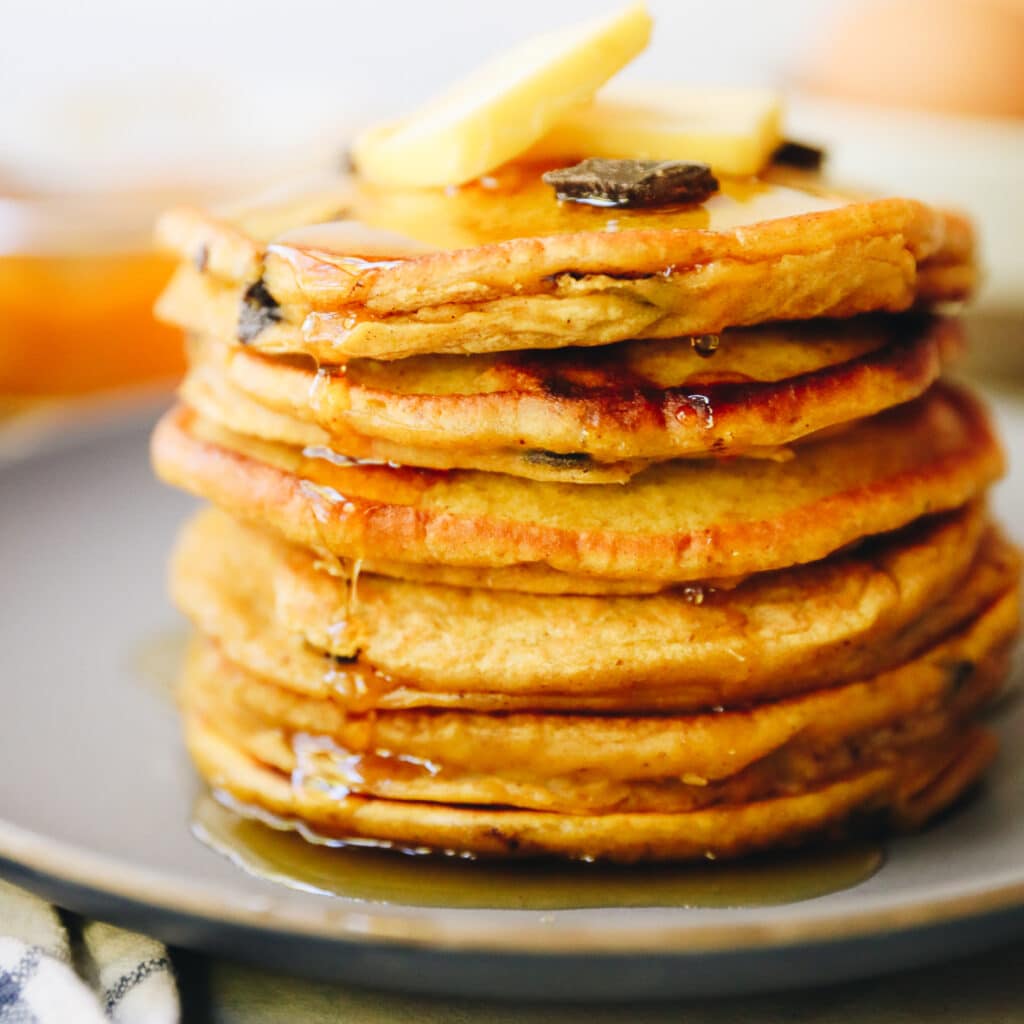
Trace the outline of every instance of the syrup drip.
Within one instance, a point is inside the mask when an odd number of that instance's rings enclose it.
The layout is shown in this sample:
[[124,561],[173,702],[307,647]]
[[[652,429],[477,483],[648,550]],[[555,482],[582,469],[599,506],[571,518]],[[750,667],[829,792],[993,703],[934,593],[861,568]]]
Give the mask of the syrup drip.
[[194,809],[192,831],[199,840],[251,874],[298,890],[371,902],[429,907],[482,908],[552,911],[587,908],[670,907],[714,908],[771,906],[797,902],[854,887],[872,876],[884,863],[883,849],[872,843],[842,844],[732,862],[628,866],[544,859],[497,861],[469,857],[450,851],[447,856],[418,847],[401,848],[360,840],[350,841],[313,832],[301,822],[287,820],[221,796],[202,795]]
[[329,627],[328,631],[334,640],[349,639],[344,657],[328,656],[328,667],[323,681],[343,698],[368,696],[366,686],[356,686],[356,681],[363,682],[362,673],[339,672],[339,667],[357,658],[361,648],[362,629],[358,617],[358,582],[363,563],[362,557],[350,561],[332,553],[324,540],[322,526],[330,517],[329,506],[339,507],[344,514],[352,514],[355,510],[354,504],[333,488],[304,479],[300,483],[302,493],[308,498],[314,528],[321,537],[314,568],[344,582],[346,589],[344,618]]
[[330,384],[331,372],[318,364],[317,369],[309,386],[308,395],[310,409],[319,411],[323,404],[323,398],[324,394],[329,388]]
[[674,412],[674,416],[678,422],[683,423],[691,416],[696,416],[701,426],[705,429],[712,429],[715,421],[713,407],[709,396],[697,393],[678,396],[678,405]]
[[346,599],[346,609],[347,617],[351,620],[356,614],[358,610],[358,584],[363,562],[363,558],[358,558],[352,561],[351,568],[351,572],[348,579],[348,585]]
[[355,664],[356,656],[348,659],[326,654],[328,666],[324,674],[324,683],[338,695],[348,710],[354,713],[359,714],[371,711],[378,707],[383,696],[395,687],[393,680],[385,674],[360,664]]
[[357,458],[350,457],[325,446],[308,446],[302,450],[303,457],[307,459],[322,460],[339,467],[360,466],[387,466],[395,469],[400,468],[400,464],[394,461]]
[[351,726],[358,727],[361,735],[355,735],[350,728],[344,748],[331,737],[300,732],[291,735],[291,744],[295,759],[295,767],[291,776],[291,785],[297,789],[307,787],[325,793],[333,799],[341,800],[353,792],[359,792],[378,779],[411,779],[439,776],[443,770],[439,763],[407,754],[397,754],[389,750],[375,747],[376,716],[372,713],[350,721]]
[[698,355],[705,358],[712,356],[718,349],[720,342],[720,336],[716,334],[693,335],[690,340],[693,351]]
[[[336,489],[327,485],[315,483],[307,479],[302,479],[300,483],[300,489],[305,496],[310,499],[309,506],[318,525],[330,520],[329,506],[339,506],[344,513],[349,514],[355,511],[355,505]],[[326,544],[322,547],[326,551]]]

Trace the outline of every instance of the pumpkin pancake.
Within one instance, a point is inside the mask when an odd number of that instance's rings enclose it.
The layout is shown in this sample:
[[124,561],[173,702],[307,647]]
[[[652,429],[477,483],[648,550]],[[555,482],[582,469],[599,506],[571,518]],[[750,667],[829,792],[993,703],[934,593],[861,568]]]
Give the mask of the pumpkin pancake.
[[908,749],[949,738],[998,690],[1006,676],[1009,646],[1019,625],[1015,587],[965,628],[908,663],[864,681],[734,711],[684,716],[629,716],[517,713],[495,715],[463,711],[384,711],[352,716],[332,702],[299,697],[235,666],[208,643],[196,644],[187,671],[182,699],[186,710],[212,720],[220,733],[281,770],[330,778],[331,784],[361,795],[445,803],[496,804],[570,813],[633,810],[691,810],[720,803],[734,803],[815,786],[855,768],[886,761]]
[[858,200],[815,186],[785,185],[762,179],[723,180],[721,190],[702,205],[647,210],[609,209],[557,200],[537,165],[510,165],[487,178],[456,189],[383,189],[353,180],[326,181],[221,218],[185,207],[166,213],[157,230],[162,243],[212,276],[246,287],[235,336],[266,351],[304,352],[324,362],[341,363],[355,357],[394,359],[425,353],[468,353],[599,345],[632,338],[670,338],[777,320],[842,317],[966,297],[973,280],[973,235],[967,221],[908,199]]
[[243,518],[264,523],[296,543],[345,557],[490,568],[538,563],[566,573],[666,583],[732,577],[814,561],[865,536],[897,529],[924,514],[956,508],[975,497],[1002,472],[1002,455],[979,405],[966,393],[945,385],[933,387],[923,398],[860,422],[842,434],[801,444],[792,460],[675,461],[658,464],[623,485],[587,486],[525,480],[502,474],[342,464],[320,452],[267,443],[229,433],[182,406],[169,412],[155,431],[152,454],[161,478],[211,500]]
[[911,199],[864,196],[829,185],[808,147],[780,145],[778,99],[718,90],[643,89],[625,132],[595,90],[647,42],[650,15],[637,9],[526,45],[399,121],[370,128],[353,141],[349,173],[334,174],[213,213],[181,206],[160,218],[158,240],[182,259],[156,313],[189,333],[189,374],[152,436],[152,462],[160,478],[212,503],[183,528],[171,563],[172,598],[196,629],[178,694],[189,752],[217,797],[243,813],[311,840],[483,856],[557,856],[625,861],[730,857],[878,828],[915,828],[954,802],[986,770],[998,745],[981,718],[1005,681],[1020,622],[1020,554],[990,520],[986,496],[1004,461],[982,404],[941,376],[963,349],[963,331],[947,307],[968,297],[977,282],[974,230],[966,218]]
[[915,525],[820,563],[750,579],[732,591],[672,590],[653,597],[545,597],[410,583],[362,574],[355,588],[319,568],[314,557],[213,510],[203,511],[183,532],[173,561],[172,584],[175,601],[201,632],[215,640],[230,659],[285,688],[353,710],[426,706],[489,709],[691,709],[745,704],[874,675],[911,658],[980,613],[1014,586],[1020,569],[1015,550],[986,527],[983,508],[971,508]]
[[[717,339],[624,342],[595,351],[569,348],[556,351],[470,356],[424,356],[393,362],[355,359],[342,368],[317,368],[307,360],[265,357],[234,345],[194,341],[191,351],[193,367],[206,367],[269,409],[317,424],[332,436],[339,450],[368,445],[368,439],[449,452],[447,459],[501,455],[511,467],[497,470],[534,478],[604,483],[599,464],[662,459],[707,455],[780,455],[780,448],[808,435],[918,397],[963,347],[963,329],[951,319],[862,317],[847,321],[778,325],[725,332]],[[172,283],[168,298],[197,285],[209,290],[194,272],[186,272],[187,289]],[[225,290],[224,319],[232,317],[236,300]],[[182,314],[177,321],[195,330],[199,316]],[[432,461],[394,460],[442,469],[435,454]],[[213,337],[226,337],[223,324],[205,326]]]
[[916,826],[949,804],[977,779],[993,758],[997,743],[992,735],[977,727],[885,763],[851,772],[818,788],[751,802],[719,805],[693,811],[580,814],[383,799],[353,795],[319,776],[292,778],[290,774],[240,748],[201,713],[185,713],[186,742],[200,772],[214,788],[236,801],[285,817],[308,837],[367,840],[385,845],[507,856],[554,855],[625,861],[738,856],[759,850],[796,844],[816,835],[858,830],[865,815],[884,816],[895,826]]
[[430,448],[364,436],[344,427],[331,433],[315,423],[264,405],[230,382],[221,366],[201,358],[192,362],[179,390],[182,400],[207,420],[234,433],[320,451],[326,458],[340,461],[353,460],[368,464],[406,465],[435,469],[468,469],[512,474],[530,479],[580,483],[623,483],[650,464],[644,460],[598,463],[586,457],[561,456],[553,452],[526,452],[512,449],[475,451],[456,448]]

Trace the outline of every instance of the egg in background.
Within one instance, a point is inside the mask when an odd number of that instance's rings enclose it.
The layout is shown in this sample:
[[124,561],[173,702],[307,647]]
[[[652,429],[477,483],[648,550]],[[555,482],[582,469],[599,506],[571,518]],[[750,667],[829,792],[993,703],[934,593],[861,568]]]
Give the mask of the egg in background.
[[1024,118],[1024,4],[1015,0],[868,0],[844,6],[837,15],[826,21],[801,76],[806,87],[820,94],[851,101],[961,115]]
[[978,223],[984,279],[975,307],[977,316],[1003,325],[988,332],[996,341],[983,340],[985,348],[1010,348],[1021,352],[1020,369],[1024,372],[1024,139],[1024,0],[864,0],[848,4],[822,21],[791,83],[789,130],[794,136],[822,143],[829,152],[828,172],[833,179],[884,194],[909,195],[967,211]]

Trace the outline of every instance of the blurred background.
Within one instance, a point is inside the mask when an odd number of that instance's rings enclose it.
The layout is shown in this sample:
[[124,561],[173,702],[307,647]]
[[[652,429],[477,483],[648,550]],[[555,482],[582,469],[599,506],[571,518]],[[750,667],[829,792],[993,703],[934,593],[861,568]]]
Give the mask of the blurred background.
[[[395,115],[509,45],[549,26],[565,25],[615,7],[615,2],[519,0],[513,5],[466,0],[346,2],[342,0],[250,0],[244,5],[213,0],[92,0],[88,5],[36,0],[6,7],[0,44],[0,399],[8,409],[38,399],[90,394],[172,379],[179,367],[179,338],[153,322],[148,311],[170,268],[148,245],[152,217],[162,206],[185,199],[212,203],[321,166],[335,165],[353,131],[379,118]],[[657,26],[650,49],[624,73],[635,80],[774,85],[789,96],[789,135],[828,146],[830,177],[887,192],[907,193],[965,208],[980,220],[988,276],[974,314],[980,364],[1008,373],[1024,371],[1018,338],[1024,317],[1024,0],[676,0],[650,0]]]

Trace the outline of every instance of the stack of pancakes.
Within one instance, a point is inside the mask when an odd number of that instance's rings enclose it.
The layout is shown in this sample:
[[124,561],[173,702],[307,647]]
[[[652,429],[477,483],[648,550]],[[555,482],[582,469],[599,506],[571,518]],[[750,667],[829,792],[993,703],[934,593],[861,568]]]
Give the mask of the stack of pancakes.
[[198,630],[181,696],[189,747],[203,777],[235,804],[281,817],[309,835],[446,851],[622,859],[723,857],[878,825],[916,826],[955,800],[989,764],[995,745],[978,716],[1002,684],[1017,623],[1018,556],[988,519],[984,495],[1003,467],[999,446],[976,398],[939,378],[963,347],[959,323],[933,310],[968,293],[975,274],[969,224],[911,200],[857,200],[829,192],[816,177],[770,168],[758,178],[728,181],[703,204],[634,210],[558,201],[538,166],[520,162],[460,188],[388,189],[345,175],[219,215],[181,208],[166,215],[159,230],[183,263],[161,303],[162,316],[190,332],[190,368],[178,405],[158,426],[152,452],[160,476],[212,502],[185,529],[173,561],[173,596]]

